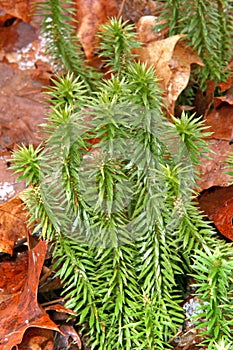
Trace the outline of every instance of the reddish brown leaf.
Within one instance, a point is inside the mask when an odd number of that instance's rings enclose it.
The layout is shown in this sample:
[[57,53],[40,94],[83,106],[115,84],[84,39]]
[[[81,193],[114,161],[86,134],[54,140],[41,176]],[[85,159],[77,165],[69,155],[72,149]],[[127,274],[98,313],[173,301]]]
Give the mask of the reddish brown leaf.
[[117,4],[115,0],[107,1],[109,0],[81,0],[77,2],[77,17],[79,25],[78,26],[78,31],[77,33],[79,37],[85,52],[87,58],[90,62],[92,60],[94,55],[93,53],[96,48],[96,34],[99,30],[100,24],[104,23],[111,17],[116,16],[118,12],[117,8]]
[[225,201],[222,206],[218,209],[214,218],[214,221],[215,225],[220,232],[226,237],[232,241],[233,241],[233,193],[231,198],[230,199]]
[[232,221],[233,213],[233,185],[226,187],[220,187],[214,188],[207,190],[200,196],[199,201],[200,207],[205,213],[211,221],[213,221],[216,227],[222,235],[233,241],[233,225]]
[[22,343],[18,345],[18,350],[29,350],[27,349],[34,350],[54,350],[54,342],[53,340],[54,336],[53,331],[48,329],[34,328],[31,328],[27,329],[24,335]]
[[54,305],[49,305],[44,307],[44,308],[46,311],[51,310],[61,313],[66,313],[70,315],[77,316],[77,314],[73,311],[71,309],[67,308],[60,304],[52,304]]
[[37,35],[35,30],[29,23],[25,23],[21,21],[16,21],[13,25],[5,27],[0,27],[0,47],[2,54],[3,52],[5,53],[16,52],[16,51],[26,47],[28,44],[37,39]]
[[226,160],[228,157],[232,148],[228,141],[209,139],[209,148],[215,153],[209,153],[208,155],[212,159],[207,159],[205,158],[201,159],[201,165],[197,168],[200,173],[200,179],[197,183],[200,191],[207,189],[213,186],[229,186],[232,182],[232,177],[226,173],[226,167],[227,165]]
[[214,104],[215,108],[219,108],[222,104],[230,104],[228,105],[233,106],[233,92],[230,92],[224,96],[215,97],[214,100]]
[[36,80],[32,79],[30,71],[23,71],[15,70],[5,64],[0,63],[0,87],[1,91],[0,104],[0,137],[1,135],[0,144],[0,151],[14,147],[15,144],[25,143],[26,144],[31,143],[36,144],[40,143],[37,137],[38,126],[44,119],[45,111],[45,107],[42,103],[45,98],[42,94],[42,84]]
[[15,293],[13,292],[8,295],[0,305],[0,350],[9,350],[14,346],[21,343],[25,331],[30,327],[39,327],[59,331],[59,329],[55,323],[51,321],[51,320],[44,310],[38,305],[37,298],[37,290],[41,271],[46,253],[47,243],[44,241],[40,241],[35,247],[35,248],[29,251],[28,258],[28,273],[21,288]]
[[[27,278],[28,266],[28,252],[23,252],[18,254],[16,258],[11,258],[1,262],[0,265],[0,271],[1,275],[0,284],[0,303],[4,302],[4,300],[8,300],[10,296],[21,292]],[[0,305],[0,310],[2,306],[1,304]]]
[[65,343],[66,347],[67,348],[69,344],[69,338],[71,337],[75,343],[78,347],[78,349],[82,349],[82,345],[81,340],[79,336],[73,326],[69,325],[62,325],[60,328],[60,329],[64,335],[64,336],[62,335],[64,343]]
[[219,83],[218,86],[219,87],[221,92],[225,91],[229,89],[233,86],[233,77],[228,77],[226,81]]
[[19,18],[26,22],[29,22],[31,18],[30,15],[31,11],[31,7],[32,1],[28,0],[0,0],[0,9],[13,16],[14,17]]
[[15,243],[28,235],[27,221],[27,217],[24,209],[22,200],[17,196],[7,202],[0,205],[0,252],[4,252],[10,254],[12,254]]
[[211,127],[210,130],[213,134],[210,138],[223,140],[230,141],[232,132],[233,124],[233,106],[228,104],[225,104],[220,107],[222,108],[213,109],[206,118],[205,123],[207,125]]

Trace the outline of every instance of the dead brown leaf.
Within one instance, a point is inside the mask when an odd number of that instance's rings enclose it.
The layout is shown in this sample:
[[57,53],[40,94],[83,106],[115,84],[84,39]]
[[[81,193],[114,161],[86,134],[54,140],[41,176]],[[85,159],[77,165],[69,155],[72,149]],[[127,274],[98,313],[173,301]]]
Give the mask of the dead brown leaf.
[[206,154],[211,158],[209,159],[203,158],[199,167],[197,168],[200,173],[200,178],[197,182],[200,192],[213,186],[229,186],[232,182],[232,177],[226,173],[226,168],[227,164],[226,161],[233,147],[227,141],[210,139],[209,141],[209,148],[213,153]]
[[178,35],[172,36],[162,40],[150,42],[138,51],[140,60],[150,65],[154,66],[157,75],[160,80],[160,85],[164,92],[166,106],[169,115],[174,115],[174,109],[175,103],[180,93],[184,90],[188,83],[190,75],[191,64],[203,65],[203,64],[199,56],[191,48],[187,48],[184,41],[180,40],[184,38],[184,35],[180,34]]
[[[60,332],[58,326],[53,322],[51,320],[45,311],[38,305],[37,298],[37,291],[40,275],[47,249],[47,241],[40,241],[28,254],[28,266],[27,275],[21,285],[20,289],[18,289],[16,279],[16,285],[17,291],[15,292],[13,286],[9,295],[4,294],[4,299],[0,305],[0,350],[11,350],[13,346],[16,346],[21,343],[25,331],[30,327],[36,327],[54,330]],[[0,269],[1,270],[4,263],[0,263]]]
[[24,210],[23,203],[18,195],[7,202],[0,205],[0,252],[4,252],[12,255],[15,243],[21,239],[27,236],[29,232],[27,226],[27,218],[26,214]]
[[42,93],[42,83],[37,80],[33,79],[29,70],[24,71],[16,70],[3,63],[0,63],[0,88],[1,92],[0,97],[0,151],[13,148],[15,144],[26,143],[24,144],[32,143],[37,146],[39,142],[37,133],[38,131],[38,125],[44,120],[45,110],[45,105],[42,103],[46,97]]
[[52,330],[48,329],[34,328],[33,327],[26,330],[24,335],[23,340],[18,346],[18,350],[29,350],[27,349],[34,350],[54,350],[54,342],[53,337],[54,339],[54,334]]
[[233,228],[232,224],[233,202],[233,185],[226,187],[217,187],[206,190],[200,197],[199,200],[200,207],[205,213],[211,221],[213,221],[216,227],[222,235],[233,241]]
[[111,17],[116,16],[118,12],[117,8],[117,4],[115,0],[107,1],[109,0],[81,0],[76,2],[77,6],[77,18],[79,23],[78,28],[77,34],[80,40],[87,58],[90,62],[94,57],[94,52],[96,48],[96,34],[99,30],[100,24],[104,23]]
[[205,124],[211,127],[210,129],[213,133],[212,137],[210,138],[224,140],[229,142],[230,141],[232,136],[233,122],[233,105],[225,104],[221,104],[221,108],[213,109],[208,115],[205,120]]
[[31,15],[31,7],[32,1],[28,0],[0,0],[0,9],[13,16],[14,17],[22,19],[25,22],[29,22],[31,18],[30,13]]

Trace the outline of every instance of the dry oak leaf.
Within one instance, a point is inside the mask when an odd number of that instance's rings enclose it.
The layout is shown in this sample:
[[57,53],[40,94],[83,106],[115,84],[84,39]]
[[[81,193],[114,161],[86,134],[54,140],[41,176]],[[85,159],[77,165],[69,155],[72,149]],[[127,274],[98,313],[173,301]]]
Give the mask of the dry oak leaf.
[[100,30],[99,26],[107,21],[111,17],[116,16],[118,12],[116,0],[107,1],[109,0],[81,0],[76,2],[77,6],[77,19],[79,24],[77,34],[80,40],[87,58],[90,62],[92,60],[94,55],[93,53],[96,48],[96,33]]
[[160,78],[160,84],[165,94],[165,102],[167,109],[169,115],[173,115],[175,103],[179,95],[186,87],[189,81],[190,76],[191,64],[197,64],[202,66],[204,65],[197,53],[192,50],[192,48],[187,48],[184,41],[180,41],[186,36],[179,33],[179,35],[172,36],[162,40],[150,42],[141,49],[137,50],[140,61],[147,63],[150,66],[154,66],[158,78]]
[[[60,332],[58,326],[51,320],[46,312],[38,305],[37,298],[37,292],[40,274],[46,254],[47,246],[47,241],[40,241],[33,249],[28,252],[28,263],[27,276],[25,277],[20,289],[15,292],[11,286],[11,292],[8,296],[4,295],[4,299],[0,305],[0,350],[11,350],[13,346],[16,346],[21,343],[25,331],[30,327],[36,327],[54,330]],[[1,269],[1,265],[5,263],[0,263],[0,271]],[[17,278],[15,286],[17,289]]]
[[7,202],[3,204],[0,204],[0,252],[7,253],[11,255],[13,253],[13,249],[16,242],[27,236],[29,232],[27,225],[27,216],[24,210],[23,201],[17,196],[11,199]]

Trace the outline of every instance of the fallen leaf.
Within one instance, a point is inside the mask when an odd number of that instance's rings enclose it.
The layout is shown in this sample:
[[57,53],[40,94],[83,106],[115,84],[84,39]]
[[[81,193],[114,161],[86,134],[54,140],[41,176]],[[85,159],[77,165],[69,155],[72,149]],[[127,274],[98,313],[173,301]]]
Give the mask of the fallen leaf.
[[13,16],[14,17],[22,19],[25,22],[29,22],[31,18],[31,6],[33,2],[33,0],[1,0],[0,3],[0,9]]
[[211,221],[213,221],[216,227],[222,235],[233,241],[233,225],[232,221],[233,213],[233,185],[226,187],[215,187],[207,190],[202,193],[199,199],[200,208],[201,208]]
[[[13,346],[16,346],[21,343],[25,332],[29,327],[36,327],[54,330],[60,332],[58,327],[49,317],[45,311],[40,306],[37,301],[37,290],[41,271],[46,254],[47,246],[47,241],[40,241],[33,249],[28,252],[28,265],[27,276],[24,280],[20,289],[16,293],[12,292],[6,297],[4,293],[4,300],[0,305],[0,350],[11,350]],[[0,270],[1,270],[3,262],[0,266]],[[1,288],[1,294],[4,292]],[[13,291],[13,286],[10,290]],[[16,283],[15,287],[17,287]]]
[[230,92],[223,96],[219,96],[214,98],[214,106],[215,108],[219,108],[222,104],[227,104],[231,106],[233,106],[233,91],[230,91]]
[[228,141],[211,139],[208,140],[209,148],[212,152],[208,153],[207,155],[210,159],[203,158],[200,165],[197,169],[200,174],[200,178],[197,182],[198,187],[200,192],[211,187],[216,186],[229,186],[232,182],[232,177],[225,172],[227,172],[226,168],[227,164],[226,161],[232,151],[232,147]]
[[118,12],[117,8],[117,4],[115,0],[107,1],[109,0],[81,0],[76,2],[77,6],[77,11],[78,29],[77,34],[80,40],[87,58],[89,62],[94,58],[94,52],[96,49],[96,33],[100,30],[99,26],[107,21],[111,17],[116,16]]
[[168,33],[169,29],[167,28],[164,30],[156,32],[154,28],[156,24],[157,25],[165,22],[162,22],[158,23],[158,17],[150,15],[146,16],[142,16],[139,20],[136,25],[136,29],[138,34],[138,40],[143,43],[147,44],[150,42],[156,41],[158,40],[165,39],[165,37]]
[[0,271],[1,275],[0,284],[0,310],[5,300],[7,301],[13,295],[21,292],[27,278],[28,268],[28,252],[23,251],[23,252],[17,254],[17,258],[13,257],[6,259],[0,263]]
[[28,23],[27,23],[17,20],[10,26],[4,27],[0,27],[0,50],[3,52],[8,53],[19,50],[26,47],[27,45],[35,40],[36,40],[37,36],[35,29]]
[[4,252],[12,255],[15,243],[28,235],[29,231],[27,225],[27,216],[24,210],[23,202],[18,195],[7,202],[0,205],[0,252]]
[[33,327],[26,330],[22,341],[18,346],[18,350],[29,350],[27,349],[34,350],[54,350],[54,342],[53,337],[54,339],[54,333],[53,331],[48,329],[34,328]]
[[211,138],[213,139],[217,139],[224,140],[229,142],[231,139],[232,132],[233,126],[233,105],[226,104],[221,104],[221,108],[213,109],[207,116],[205,120],[206,125],[212,127],[208,130],[214,133],[212,135]]
[[197,64],[203,66],[203,64],[198,54],[191,49],[186,47],[185,42],[180,40],[186,36],[180,34],[178,35],[172,36],[162,40],[150,42],[141,49],[137,50],[140,61],[145,62],[150,66],[154,66],[158,78],[160,78],[160,84],[165,96],[165,103],[169,115],[174,115],[174,109],[175,103],[179,95],[187,86],[190,76],[191,64]]
[[59,336],[63,338],[63,343],[66,349],[69,345],[69,338],[72,338],[73,342],[78,345],[78,349],[82,349],[82,345],[81,340],[77,332],[74,328],[73,326],[69,325],[62,325],[60,328],[61,332],[62,330],[62,335]]
[[37,80],[31,78],[32,72],[28,70],[24,71],[21,71],[13,69],[9,66],[3,63],[0,63],[0,87],[1,91],[0,100],[0,152],[5,150],[14,148],[14,145],[24,143],[26,144],[31,143],[38,145],[40,141],[37,134],[39,129],[38,125],[43,122],[45,114],[45,105],[43,104],[45,97],[42,93],[42,83]]

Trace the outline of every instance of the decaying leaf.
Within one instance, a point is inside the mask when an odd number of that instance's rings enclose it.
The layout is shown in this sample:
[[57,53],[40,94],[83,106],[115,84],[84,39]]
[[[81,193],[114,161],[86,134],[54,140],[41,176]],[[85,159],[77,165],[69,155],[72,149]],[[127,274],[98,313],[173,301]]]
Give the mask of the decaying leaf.
[[138,50],[140,60],[155,67],[156,74],[160,80],[161,88],[164,90],[165,102],[167,109],[169,115],[173,115],[175,103],[180,93],[184,90],[188,83],[190,75],[191,64],[197,64],[203,66],[203,64],[199,56],[191,48],[187,48],[184,41],[182,40],[185,36],[181,34],[172,36],[162,40],[154,41],[147,43],[143,48]]
[[100,24],[105,23],[109,18],[117,15],[117,4],[115,0],[108,1],[106,0],[81,0],[77,2],[77,17],[79,25],[77,34],[80,40],[84,50],[86,57],[90,62],[93,58],[94,54],[93,53],[96,48],[96,34],[99,30]]
[[27,329],[24,335],[23,340],[18,346],[18,350],[24,350],[28,349],[33,350],[54,350],[54,333],[53,331],[49,329],[36,328],[30,327],[32,328]]
[[42,83],[32,78],[30,70],[22,71],[12,69],[11,67],[3,63],[0,63],[0,87],[1,91],[0,110],[0,151],[13,148],[15,144],[25,143],[26,144],[31,143],[38,145],[40,141],[39,141],[37,136],[38,126],[44,120],[45,110],[45,105],[41,102],[45,100],[45,97],[42,93]]
[[12,254],[15,243],[28,235],[29,233],[27,225],[27,216],[24,210],[23,203],[18,195],[7,202],[0,205],[0,251],[5,253]]
[[[30,327],[36,327],[54,330],[60,332],[58,326],[53,322],[51,320],[45,311],[38,305],[37,298],[37,292],[40,275],[47,249],[47,241],[40,241],[28,254],[28,265],[27,274],[24,278],[19,290],[17,283],[17,278],[13,279],[16,289],[12,286],[9,295],[4,294],[4,286],[2,286],[0,295],[4,295],[3,301],[0,304],[0,350],[11,350],[13,346],[21,343],[25,331]],[[0,272],[2,276],[1,270],[5,263],[0,263]]]
[[216,227],[222,235],[233,241],[233,227],[232,223],[233,211],[233,185],[226,187],[217,187],[206,190],[200,197],[199,200],[200,207],[208,217],[212,221],[213,221]]
[[213,153],[206,154],[211,158],[209,159],[203,158],[199,167],[197,168],[200,173],[200,178],[197,182],[199,187],[199,191],[202,191],[211,187],[216,186],[229,186],[232,182],[232,177],[226,173],[226,167],[227,165],[226,160],[229,156],[229,154],[232,148],[228,141],[211,139],[207,142],[209,142],[209,148]]

